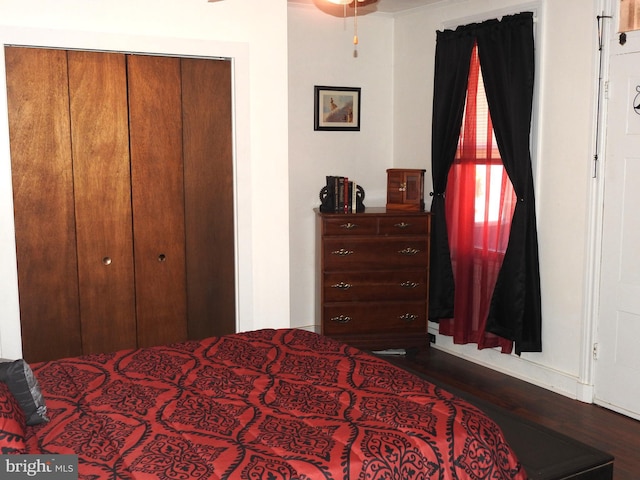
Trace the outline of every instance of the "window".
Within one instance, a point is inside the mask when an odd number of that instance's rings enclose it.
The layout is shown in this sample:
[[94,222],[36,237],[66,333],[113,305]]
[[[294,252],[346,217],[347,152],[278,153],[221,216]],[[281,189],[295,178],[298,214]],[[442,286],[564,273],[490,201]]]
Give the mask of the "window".
[[[461,131],[454,163],[450,172],[447,192],[457,192],[446,197],[461,199],[461,204],[456,206],[448,202],[447,211],[452,213],[458,221],[470,222],[470,210],[473,206],[473,243],[475,248],[504,254],[507,246],[510,223],[515,205],[515,193],[503,165],[495,137],[487,102],[476,46],[472,54],[466,103]],[[472,206],[468,199],[472,196],[474,200]]]
[[454,335],[454,343],[477,343],[481,348],[501,345],[504,340],[484,332],[492,295],[508,243],[511,221],[515,205],[515,193],[504,167],[496,141],[489,111],[476,46],[472,53],[464,114],[455,158],[450,170],[445,195],[445,208],[452,265],[455,283],[454,322],[440,322],[440,332],[447,335]]
[[[501,347],[503,352],[541,352],[541,296],[534,191],[529,133],[531,129],[535,68],[534,33],[534,12],[522,12],[437,32],[435,63],[432,134],[432,172],[433,180],[431,252],[429,294],[429,319],[439,322],[439,333],[453,336],[454,343],[477,343],[479,348]],[[492,115],[482,115],[484,100],[480,60]],[[517,187],[517,202],[514,198],[510,178]],[[509,171],[508,179],[501,164]],[[497,132],[494,139],[491,123]]]

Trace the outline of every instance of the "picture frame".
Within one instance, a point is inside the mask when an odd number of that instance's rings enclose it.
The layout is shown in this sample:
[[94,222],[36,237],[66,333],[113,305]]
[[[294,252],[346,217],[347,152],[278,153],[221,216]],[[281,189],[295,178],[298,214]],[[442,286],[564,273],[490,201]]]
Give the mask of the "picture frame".
[[360,131],[361,104],[361,88],[353,87],[314,86],[314,131]]

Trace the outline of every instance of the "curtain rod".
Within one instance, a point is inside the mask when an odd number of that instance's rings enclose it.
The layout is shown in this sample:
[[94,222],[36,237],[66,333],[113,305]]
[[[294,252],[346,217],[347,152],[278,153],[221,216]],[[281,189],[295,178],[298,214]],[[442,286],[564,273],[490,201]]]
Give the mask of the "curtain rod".
[[516,5],[508,8],[500,9],[465,17],[458,18],[442,23],[442,29],[454,29],[459,26],[476,23],[480,23],[487,20],[495,18],[500,18],[506,16],[529,11],[533,13],[533,24],[537,23],[538,12],[541,8],[540,1],[538,1],[525,4]]

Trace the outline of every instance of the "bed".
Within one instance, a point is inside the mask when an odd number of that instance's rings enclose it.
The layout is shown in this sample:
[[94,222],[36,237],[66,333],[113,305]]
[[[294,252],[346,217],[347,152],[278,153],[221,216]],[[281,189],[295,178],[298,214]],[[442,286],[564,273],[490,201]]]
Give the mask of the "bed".
[[15,411],[23,406],[0,384],[0,444],[4,453],[78,454],[79,479],[258,479],[263,480],[378,479],[526,479],[526,474],[496,424],[471,404],[371,354],[308,331],[296,329],[267,329],[196,341],[30,364],[46,404],[46,413],[40,408],[41,421]]

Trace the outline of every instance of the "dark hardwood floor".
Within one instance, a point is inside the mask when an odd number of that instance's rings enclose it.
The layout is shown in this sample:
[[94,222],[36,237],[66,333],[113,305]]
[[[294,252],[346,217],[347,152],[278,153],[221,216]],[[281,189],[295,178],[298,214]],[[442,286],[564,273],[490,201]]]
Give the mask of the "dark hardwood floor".
[[547,390],[467,361],[431,347],[428,353],[416,357],[398,356],[388,357],[392,362],[432,377],[436,381],[443,383],[492,403],[520,416],[575,439],[614,456],[614,480],[640,480],[640,422],[598,406],[584,403]]

